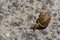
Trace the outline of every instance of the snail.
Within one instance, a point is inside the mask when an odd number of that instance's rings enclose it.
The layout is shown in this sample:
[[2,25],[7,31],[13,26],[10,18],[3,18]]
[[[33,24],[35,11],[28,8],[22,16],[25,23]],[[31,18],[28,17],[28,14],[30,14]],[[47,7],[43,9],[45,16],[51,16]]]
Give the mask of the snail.
[[45,29],[45,27],[46,29],[51,19],[51,15],[47,12],[40,12],[40,13],[37,19],[35,25],[34,23],[33,27],[30,28],[33,29],[34,32],[36,29],[41,30]]

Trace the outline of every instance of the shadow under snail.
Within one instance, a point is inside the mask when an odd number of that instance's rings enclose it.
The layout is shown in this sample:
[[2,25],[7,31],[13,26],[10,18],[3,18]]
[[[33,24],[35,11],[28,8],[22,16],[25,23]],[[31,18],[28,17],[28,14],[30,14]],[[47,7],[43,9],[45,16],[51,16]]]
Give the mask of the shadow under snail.
[[30,28],[34,30],[32,31],[35,31],[35,29],[41,30],[45,29],[48,25],[51,19],[51,15],[47,12],[40,12],[39,16],[36,21],[36,24],[32,25],[34,26]]

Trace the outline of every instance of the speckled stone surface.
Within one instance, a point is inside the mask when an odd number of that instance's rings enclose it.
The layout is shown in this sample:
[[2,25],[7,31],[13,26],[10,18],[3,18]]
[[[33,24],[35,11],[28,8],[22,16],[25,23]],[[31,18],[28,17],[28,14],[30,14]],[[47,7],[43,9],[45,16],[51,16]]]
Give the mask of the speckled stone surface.
[[[0,0],[0,40],[60,40],[60,10],[58,12],[58,9],[60,9],[60,4],[60,0]],[[50,17],[52,17],[50,22],[47,28],[43,30],[36,30],[34,33],[32,29],[29,29],[32,25],[36,23],[36,19],[37,19],[40,12],[43,11],[43,10],[48,12],[53,15]]]

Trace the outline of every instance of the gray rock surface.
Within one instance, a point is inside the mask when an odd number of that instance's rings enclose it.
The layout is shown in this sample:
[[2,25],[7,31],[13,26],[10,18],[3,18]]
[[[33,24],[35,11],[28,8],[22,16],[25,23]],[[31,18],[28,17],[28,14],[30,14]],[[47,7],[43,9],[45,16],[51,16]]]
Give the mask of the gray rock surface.
[[[0,0],[0,40],[60,40],[60,13],[58,13],[58,9],[60,9],[60,0]],[[43,11],[43,10],[48,12],[53,15],[50,17],[52,17],[50,22],[47,28],[43,30],[36,30],[34,33],[32,29],[29,29],[32,25],[36,23],[36,19],[37,19],[40,12]]]

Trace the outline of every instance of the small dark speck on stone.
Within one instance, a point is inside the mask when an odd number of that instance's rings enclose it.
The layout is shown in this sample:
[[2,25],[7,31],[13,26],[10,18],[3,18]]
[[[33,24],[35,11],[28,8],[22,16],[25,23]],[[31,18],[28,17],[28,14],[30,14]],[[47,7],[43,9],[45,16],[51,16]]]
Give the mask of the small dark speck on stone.
[[0,10],[0,13],[3,13],[3,10]]
[[42,0],[37,0],[39,2]]
[[25,31],[27,28],[24,28]]
[[46,7],[43,3],[42,9],[45,10],[46,8]]
[[56,36],[54,30],[51,34],[51,36],[53,39],[57,37]]
[[4,25],[7,27],[8,27],[8,25]]
[[56,15],[58,14],[54,13],[54,17],[56,17]]
[[59,24],[57,22],[53,22],[53,24]]
[[46,31],[41,31],[42,34],[47,35],[49,33]]
[[35,10],[35,13],[41,12],[39,10]]
[[24,3],[23,5],[20,5],[20,7],[23,7]]
[[50,37],[46,37],[47,40],[52,40],[52,38]]
[[0,8],[0,13],[3,13],[3,11],[1,7]]
[[4,16],[0,15],[0,21],[4,18],[2,17]]
[[9,0],[11,2],[14,0]]
[[33,16],[34,15],[29,15],[28,18],[28,20],[32,20]]
[[13,2],[13,4],[12,2],[13,6],[18,7],[18,6],[17,2]]
[[14,22],[10,23],[10,25],[15,26],[20,26],[20,22]]
[[17,40],[17,37],[15,37],[15,40]]
[[33,16],[34,19],[36,19],[36,16]]
[[2,10],[2,7],[0,7],[0,10]]
[[58,34],[60,34],[60,28],[58,28],[57,31]]
[[27,9],[29,6],[26,6]]
[[20,19],[20,23],[22,23],[24,21],[21,17]]
[[34,0],[29,0],[29,3],[33,3]]
[[59,16],[58,21],[60,21],[60,17]]
[[8,5],[8,9],[11,9],[11,7],[12,6]]
[[33,9],[35,8],[31,7],[32,10],[35,10]]
[[22,28],[18,28],[20,30],[24,30]]

